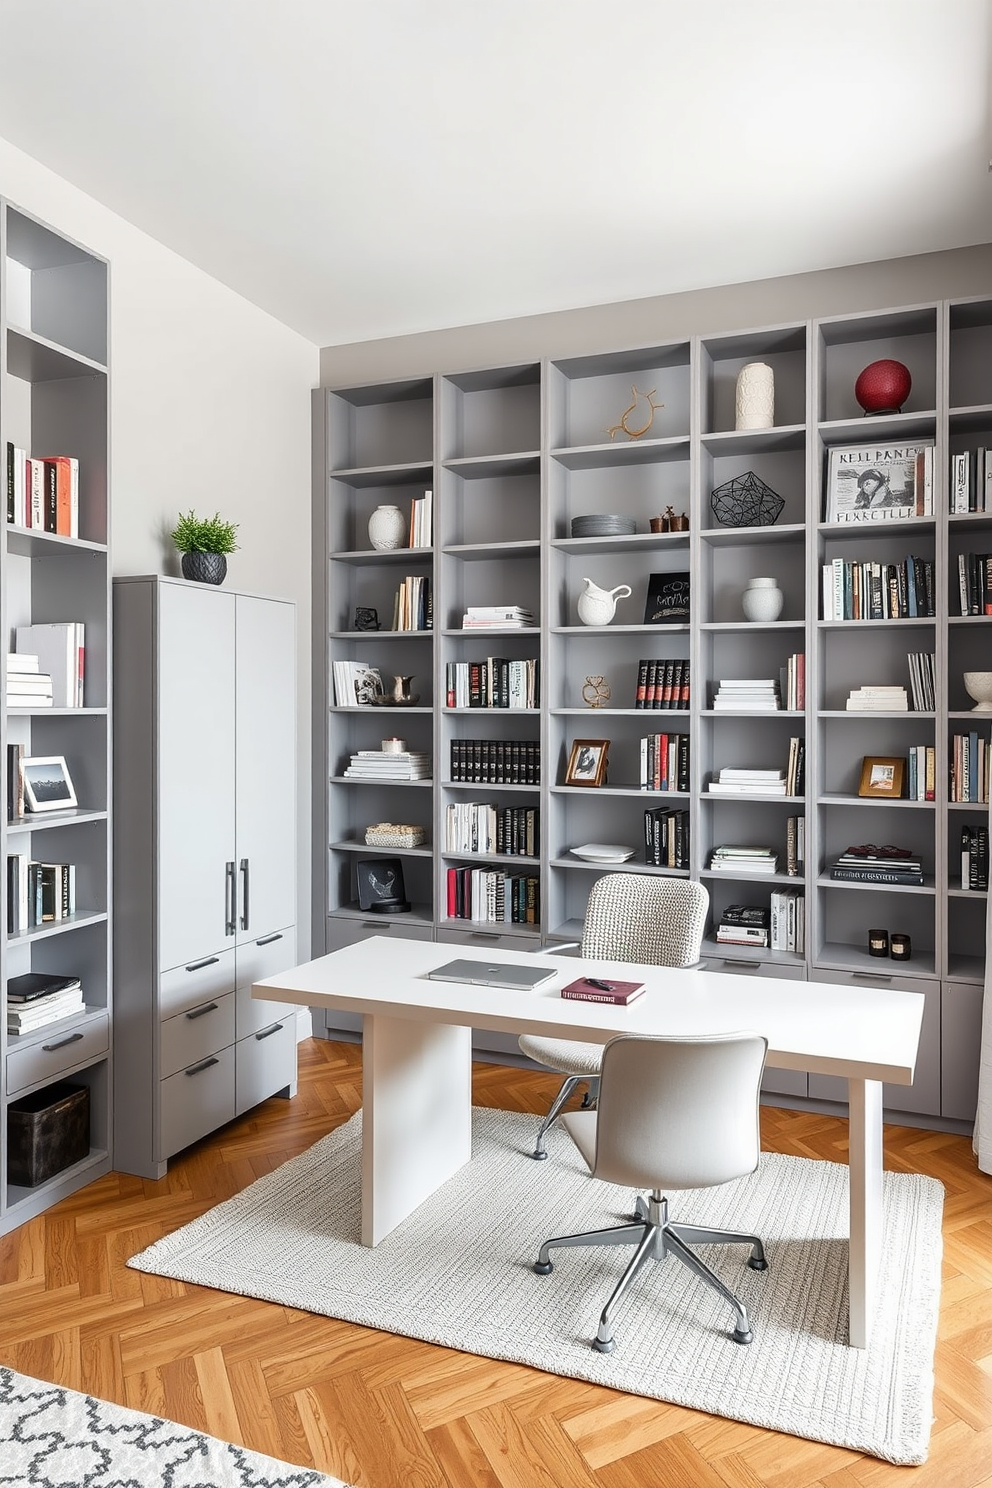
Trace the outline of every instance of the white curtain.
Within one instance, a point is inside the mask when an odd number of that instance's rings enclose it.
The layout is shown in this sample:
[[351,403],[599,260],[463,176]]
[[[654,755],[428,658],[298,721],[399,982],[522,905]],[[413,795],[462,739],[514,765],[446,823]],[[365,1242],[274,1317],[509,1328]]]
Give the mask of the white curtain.
[[979,1077],[978,1098],[973,1144],[980,1169],[992,1175],[992,891],[989,891],[987,906],[986,965]]

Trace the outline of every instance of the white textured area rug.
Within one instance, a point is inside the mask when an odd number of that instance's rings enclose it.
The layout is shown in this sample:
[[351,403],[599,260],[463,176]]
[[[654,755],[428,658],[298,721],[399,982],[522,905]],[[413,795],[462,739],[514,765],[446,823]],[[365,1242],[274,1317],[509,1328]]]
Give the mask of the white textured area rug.
[[630,1255],[629,1247],[559,1250],[550,1277],[537,1277],[531,1268],[544,1238],[621,1223],[634,1198],[624,1190],[593,1180],[564,1130],[549,1132],[549,1162],[529,1160],[536,1120],[530,1115],[475,1109],[472,1161],[374,1250],[359,1244],[360,1114],[281,1168],[130,1260],[135,1268],[565,1375],[908,1464],[924,1461],[931,1428],[932,1372],[940,1287],[942,1186],[930,1178],[886,1173],[884,1202],[885,1252],[872,1345],[865,1351],[847,1347],[848,1172],[845,1166],[765,1153],[757,1175],[719,1188],[672,1196],[673,1219],[757,1232],[765,1241],[770,1270],[761,1274],[746,1267],[746,1247],[707,1247],[702,1253],[747,1305],[755,1336],[749,1348],[731,1341],[732,1309],[676,1260],[647,1263],[615,1316],[616,1350],[603,1356],[590,1347],[601,1309]]
[[131,1410],[0,1367],[0,1484],[5,1488],[161,1488],[261,1488],[347,1488],[340,1480],[309,1469],[295,1467],[154,1416]]

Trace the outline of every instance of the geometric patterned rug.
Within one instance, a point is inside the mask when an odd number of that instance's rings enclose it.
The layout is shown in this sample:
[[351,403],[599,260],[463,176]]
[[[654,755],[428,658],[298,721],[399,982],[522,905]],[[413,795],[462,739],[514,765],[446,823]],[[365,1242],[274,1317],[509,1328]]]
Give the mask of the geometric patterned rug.
[[473,1114],[473,1159],[373,1250],[360,1244],[361,1112],[299,1156],[130,1260],[137,1269],[545,1370],[908,1464],[925,1461],[932,1420],[933,1361],[940,1293],[942,1185],[921,1175],[886,1173],[883,1188],[884,1254],[870,1348],[848,1347],[848,1168],[843,1164],[764,1153],[757,1173],[719,1188],[672,1195],[672,1218],[761,1235],[770,1267],[765,1273],[747,1268],[745,1246],[709,1246],[701,1253],[747,1306],[755,1341],[745,1348],[729,1340],[732,1317],[728,1304],[677,1261],[650,1262],[633,1282],[616,1314],[616,1350],[604,1356],[589,1348],[600,1311],[629,1258],[629,1248],[559,1250],[550,1277],[537,1277],[531,1268],[544,1238],[617,1224],[633,1205],[632,1193],[592,1178],[564,1129],[551,1129],[548,1162],[532,1162],[534,1116],[477,1108]]
[[292,1466],[192,1430],[183,1426],[0,1368],[0,1484],[5,1488],[114,1488],[198,1488],[346,1488],[338,1479]]

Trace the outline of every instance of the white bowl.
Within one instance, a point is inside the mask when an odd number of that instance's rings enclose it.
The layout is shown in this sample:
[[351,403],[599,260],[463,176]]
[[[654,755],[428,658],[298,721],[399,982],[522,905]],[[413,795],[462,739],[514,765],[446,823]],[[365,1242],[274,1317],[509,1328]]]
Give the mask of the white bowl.
[[573,855],[586,861],[610,863],[627,861],[634,856],[636,849],[630,848],[623,845],[590,843],[569,849]]
[[975,706],[971,711],[986,712],[992,712],[992,671],[977,671],[963,673],[964,686],[968,694],[975,702]]

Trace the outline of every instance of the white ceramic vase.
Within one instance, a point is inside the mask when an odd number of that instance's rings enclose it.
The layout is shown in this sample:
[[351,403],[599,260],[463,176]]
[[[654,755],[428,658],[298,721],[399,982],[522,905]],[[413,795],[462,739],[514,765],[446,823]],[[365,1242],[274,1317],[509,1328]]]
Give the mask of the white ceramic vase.
[[774,374],[771,366],[759,362],[746,364],[738,374],[736,389],[736,430],[770,429],[774,423]]
[[742,597],[742,606],[745,618],[751,622],[771,622],[777,620],[783,608],[784,596],[773,577],[755,577],[750,579]]
[[404,545],[406,530],[405,519],[399,507],[395,505],[381,505],[374,510],[369,520],[368,527],[369,538],[374,549],[383,551],[396,549]]
[[631,596],[632,590],[629,585],[618,585],[612,590],[604,590],[588,578],[582,578],[586,588],[579,596],[577,602],[577,610],[579,619],[583,624],[593,626],[605,626],[611,622],[615,614],[617,600]]

